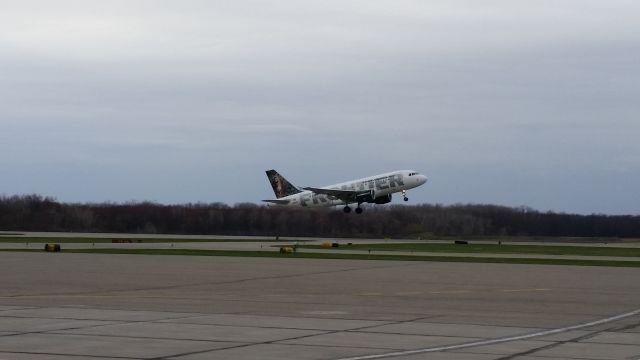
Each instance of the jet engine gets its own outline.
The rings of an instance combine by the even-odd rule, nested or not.
[[[391,202],[392,196],[391,194],[376,197],[374,189],[373,191],[372,189],[369,193],[365,193],[358,196],[357,200],[362,203],[367,202],[365,203],[385,204]]]
[[[374,203],[377,204],[384,204],[388,203],[392,201],[392,194],[388,194],[388,195],[381,196],[374,199]]]

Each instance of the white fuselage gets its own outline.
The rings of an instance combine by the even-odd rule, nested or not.
[[[405,191],[419,186],[423,184],[427,181],[427,177],[412,170],[400,170],[336,184],[322,187],[324,189],[364,191],[372,190],[376,198],[387,196],[393,193]],[[281,200],[289,200],[287,206],[316,207],[325,207],[341,205],[347,205],[354,202],[348,202],[329,195],[317,194],[307,190],[302,192],[281,198]]]

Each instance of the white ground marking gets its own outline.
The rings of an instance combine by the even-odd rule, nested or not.
[[[616,321],[625,318],[640,315],[640,309],[634,311],[598,320],[580,324],[562,328],[541,331],[533,333],[495,339],[478,341],[454,345],[443,346],[419,349],[371,355],[360,356],[335,359],[338,360],[358,360],[379,359],[416,354],[460,349],[465,348],[488,345],[526,339],[560,333]]]
[[[443,290],[441,291],[432,291],[428,293],[430,294],[463,294],[473,292],[470,290]]]
[[[343,315],[348,314],[348,312],[342,311],[309,311],[305,312],[302,312],[302,314],[315,315]]]
[[[500,291],[505,292],[526,292],[543,291],[551,291],[551,289],[545,288],[536,288],[534,289],[504,289]]]

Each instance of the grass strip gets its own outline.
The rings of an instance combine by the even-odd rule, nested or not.
[[[420,237],[420,240],[441,240],[452,241],[457,240],[480,241],[490,241],[495,242],[499,241],[508,242],[539,242],[543,243],[548,242],[579,243],[617,243],[630,241],[632,242],[636,242],[640,239],[632,238],[608,237],[580,237],[558,236],[493,236],[467,236],[463,235],[453,236],[440,236],[427,235]]]
[[[505,254],[527,254],[552,255],[606,256],[627,257],[640,257],[640,248],[631,248],[595,246],[576,246],[554,245],[517,245],[505,244],[501,245],[493,244],[444,244],[422,243],[379,243],[377,244],[368,244],[340,245],[339,250],[382,251],[424,252],[445,253],[470,253]],[[312,245],[300,245],[299,248],[322,249],[322,246]]]
[[[282,254],[278,252],[262,251],[237,251],[215,250],[175,249],[64,249],[63,253],[110,254],[151,255],[176,255],[201,256],[261,257],[266,258],[336,259],[351,260],[377,260],[410,261],[453,262],[476,263],[532,264],[545,265],[599,266],[616,267],[640,267],[640,261],[585,260],[563,259],[510,258],[486,258],[455,256],[431,256],[356,254],[332,253],[307,253],[301,252],[290,254]],[[26,249],[1,249],[0,252],[43,252],[42,250]]]
[[[10,237],[2,236],[0,239],[0,243],[110,243],[117,242],[146,243],[162,243],[207,242],[282,242],[288,240],[262,239],[238,239],[234,238],[206,239],[174,238],[126,238],[112,237],[114,238],[104,237],[95,238],[89,237],[20,237],[14,236]],[[303,242],[307,240],[297,240]]]

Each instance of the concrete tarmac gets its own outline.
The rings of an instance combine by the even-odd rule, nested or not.
[[[344,260],[41,253],[4,253],[0,254],[0,359],[372,359],[376,358],[411,359],[640,359],[640,269],[631,268]]]

